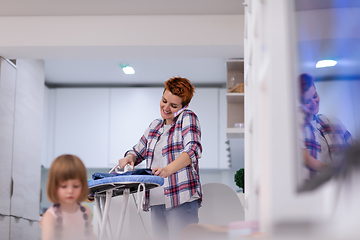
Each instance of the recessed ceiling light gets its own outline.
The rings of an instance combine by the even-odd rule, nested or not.
[[[337,61],[333,60],[321,60],[317,62],[316,67],[317,68],[331,67],[336,65],[337,63]]]
[[[135,71],[131,66],[124,64],[120,64],[120,66],[125,74],[134,74],[135,72]]]

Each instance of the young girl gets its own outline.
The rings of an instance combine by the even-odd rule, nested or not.
[[[88,187],[86,169],[82,161],[77,157],[73,155],[61,155],[53,161],[49,171],[47,186],[47,195],[49,200],[55,204],[45,212],[40,222],[40,226],[42,227],[42,240],[51,240],[58,239],[75,240],[96,239],[91,226],[91,218],[92,214],[90,208],[87,206],[83,206],[80,202],[86,200],[89,192]]]

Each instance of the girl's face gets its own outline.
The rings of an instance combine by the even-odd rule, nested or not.
[[[302,103],[304,111],[312,115],[316,115],[319,111],[319,103],[320,99],[318,94],[314,85],[312,85],[303,95]]]
[[[80,180],[78,179],[71,179],[66,181],[65,181],[60,184],[57,191],[57,195],[59,199],[60,204],[72,204],[77,203],[82,190],[82,185]]]
[[[170,91],[166,90],[165,91],[160,102],[160,108],[161,116],[164,120],[165,118],[165,124],[171,124],[174,118],[174,114],[182,108],[182,100],[179,96],[173,95]]]

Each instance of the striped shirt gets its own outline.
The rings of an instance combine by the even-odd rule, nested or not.
[[[202,150],[201,139],[201,130],[199,121],[195,113],[188,109],[186,109],[174,119],[169,130],[167,142],[162,149],[162,154],[166,159],[168,164],[172,162],[180,156],[184,151],[188,154],[191,160],[191,164],[164,179],[165,206],[167,210],[180,205],[188,201],[193,195],[198,194],[199,198],[198,201],[200,207],[202,199],[202,194],[199,173],[199,166],[198,161],[201,157]],[[163,119],[155,119],[149,126],[137,144],[130,150],[125,153],[125,156],[130,153],[136,156],[135,166],[145,160],[147,168],[150,168],[153,160],[155,147],[164,130],[163,126],[165,123]],[[149,211],[149,191],[146,191],[145,197],[146,196],[143,208],[145,211]]]

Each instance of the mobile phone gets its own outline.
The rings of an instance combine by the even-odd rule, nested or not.
[[[185,106],[181,109],[175,113],[174,112],[174,117],[178,116],[182,111],[188,107],[188,105]]]

